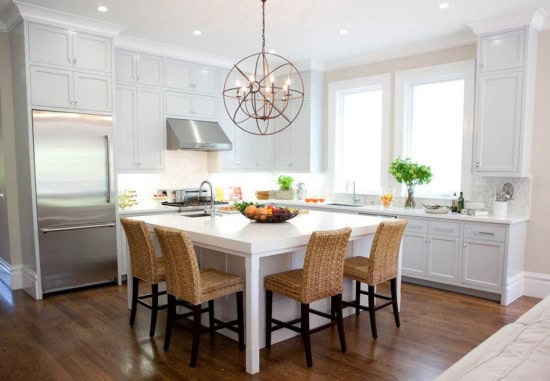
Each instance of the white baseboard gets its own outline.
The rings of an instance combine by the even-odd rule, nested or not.
[[[0,257],[0,271],[6,274],[6,278],[9,279],[7,283],[11,290],[15,290],[23,288],[23,284],[22,267],[21,265],[14,265],[16,266],[11,265]]]
[[[543,298],[550,295],[550,274],[537,273],[531,272],[524,272],[524,290],[523,295],[527,296],[539,298]]]
[[[501,305],[507,305],[509,304],[523,295],[524,295],[524,274],[525,273],[521,272],[507,279],[505,290],[502,296],[501,301]]]
[[[22,267],[22,274],[23,282],[22,286],[23,290],[29,294],[35,299],[42,299],[42,291],[40,287],[39,288],[38,276],[36,272],[26,267]]]

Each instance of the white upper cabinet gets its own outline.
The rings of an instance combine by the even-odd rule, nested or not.
[[[143,85],[160,87],[164,87],[164,78],[163,63],[164,61],[162,57],[122,50],[117,50],[115,56],[115,78],[117,82]]]
[[[474,171],[483,176],[526,176],[530,174],[532,132],[533,121],[537,34],[531,26],[508,31],[482,35],[479,37],[478,50],[477,87],[474,138]]]
[[[61,28],[32,23],[29,23],[29,53],[31,62],[44,65],[52,65],[79,70],[87,70],[107,73],[111,73],[111,40],[108,38],[69,30]]]
[[[166,59],[166,87],[170,89],[188,92],[219,96],[219,71],[217,68],[170,59]]]
[[[479,39],[479,63],[481,72],[485,72],[497,70],[522,68],[524,64],[525,54],[525,30],[521,29],[510,32],[487,35]]]

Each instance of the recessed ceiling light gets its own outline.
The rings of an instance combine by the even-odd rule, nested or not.
[[[195,36],[199,36],[202,35],[202,31],[198,30],[194,30],[193,33]]]
[[[102,5],[97,7],[97,11],[104,13],[108,11],[108,8],[105,6]]]
[[[345,35],[349,34],[349,31],[346,29],[340,29],[339,32],[340,35]]]
[[[438,7],[439,9],[444,10],[448,9],[450,6],[450,4],[446,2],[443,2],[438,5]]]
[[[271,48],[268,52],[272,54],[275,54],[276,52],[276,50],[272,49]]]

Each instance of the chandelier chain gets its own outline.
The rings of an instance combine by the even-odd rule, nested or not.
[[[267,0],[262,0],[262,51],[266,50],[265,49],[265,1]]]

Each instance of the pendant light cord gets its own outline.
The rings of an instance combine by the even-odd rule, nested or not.
[[[266,0],[261,0],[262,2],[262,51],[265,51],[265,4]]]

